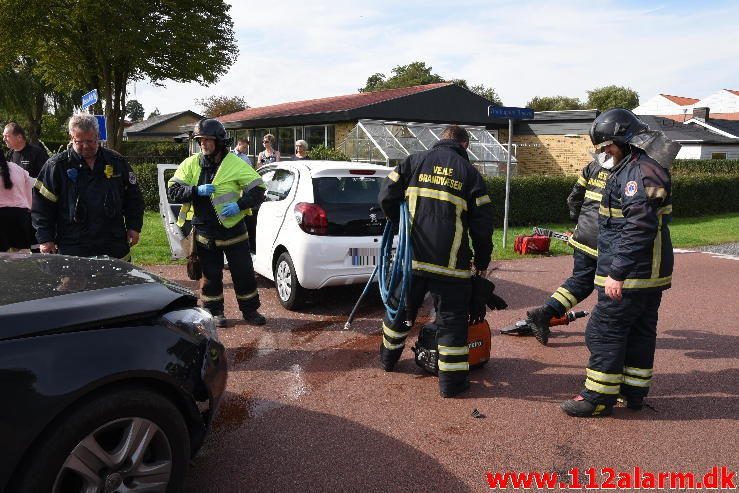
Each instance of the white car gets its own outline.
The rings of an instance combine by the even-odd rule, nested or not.
[[[254,268],[257,273],[275,282],[281,304],[288,309],[298,308],[305,299],[306,291],[331,286],[366,283],[378,260],[381,237],[386,220],[377,202],[381,181],[391,172],[391,168],[378,165],[336,161],[282,161],[260,168],[259,172],[267,187],[265,199],[257,213],[256,238],[252,238]],[[174,170],[177,166],[159,164],[160,211],[165,224],[174,258],[183,258],[186,254],[184,248],[185,234],[175,225],[179,204],[167,204],[165,170]]]

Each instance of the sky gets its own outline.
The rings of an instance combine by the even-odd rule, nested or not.
[[[227,74],[211,86],[167,82],[160,88],[143,81],[130,85],[128,98],[142,102],[147,115],[156,108],[163,114],[185,110],[202,111],[194,100],[211,96],[242,96],[251,107],[356,93],[373,73],[391,74],[391,68],[422,60],[444,79],[465,79],[470,85],[481,84],[495,89],[506,106],[524,106],[532,97],[561,95],[587,100],[587,91],[609,85],[626,86],[638,92],[641,103],[660,93],[701,99],[722,89],[739,89],[739,2],[732,0],[720,1],[565,1],[494,0],[478,1],[394,1],[380,0],[315,2],[284,0],[274,2],[254,1],[229,1],[239,55]]]

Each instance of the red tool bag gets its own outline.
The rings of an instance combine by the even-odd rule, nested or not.
[[[548,253],[551,239],[547,236],[537,235],[517,235],[514,241],[514,251],[522,255],[527,254],[541,254]]]

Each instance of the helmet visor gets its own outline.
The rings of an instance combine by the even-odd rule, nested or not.
[[[606,147],[614,143],[614,141],[612,140],[607,140],[605,141],[594,145],[595,149],[595,153],[600,153],[604,152]]]

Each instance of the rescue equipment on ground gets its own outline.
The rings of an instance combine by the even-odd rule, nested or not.
[[[533,227],[532,235],[545,236],[563,241],[568,243],[570,238],[571,234],[561,232],[557,232],[550,229],[543,228],[537,227]]]
[[[550,242],[550,237],[539,235],[516,235],[514,242],[514,252],[518,253],[522,255],[529,254],[544,254],[549,252]]]
[[[532,336],[533,332],[528,319],[518,320],[515,324],[506,327],[500,330],[500,333],[505,335],[526,336]],[[561,325],[567,325],[577,319],[587,316],[590,312],[583,310],[581,311],[569,311],[560,317],[552,317],[549,323],[549,327]]]
[[[424,325],[421,329],[417,342],[412,348],[416,364],[423,369],[431,374],[438,375],[438,335],[439,327],[434,323]],[[491,330],[487,320],[468,326],[468,343],[469,351],[468,360],[470,369],[475,369],[483,366],[490,360],[491,344]]]

